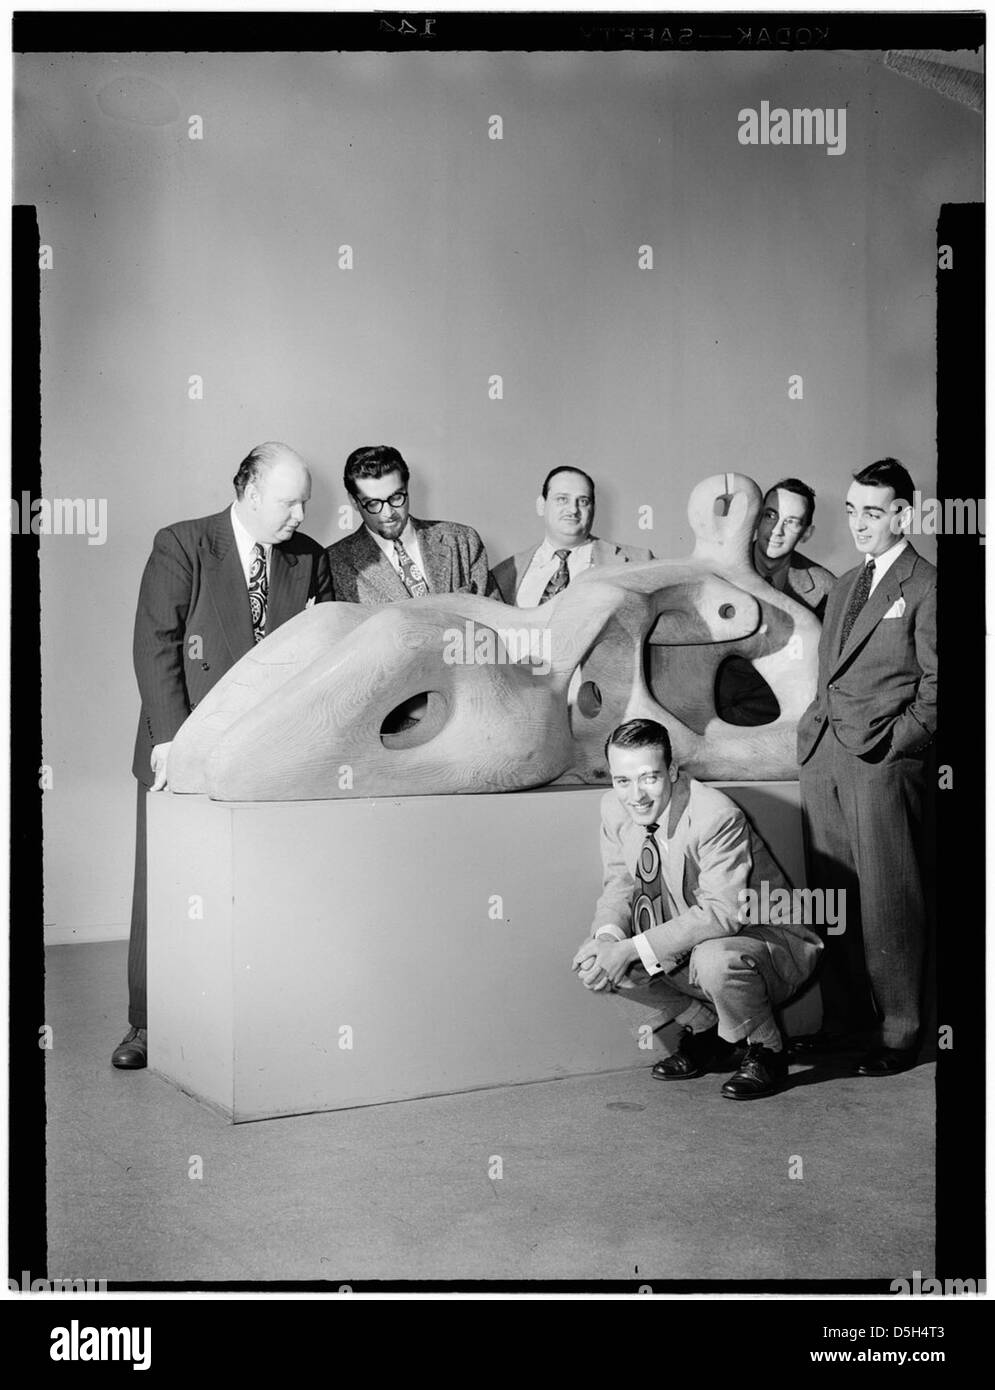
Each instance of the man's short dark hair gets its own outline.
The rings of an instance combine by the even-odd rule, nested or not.
[[[813,489],[800,479],[788,477],[779,481],[766,490],[763,501],[773,492],[782,489],[804,498],[807,504],[806,527],[810,526],[813,522],[816,497]]]
[[[895,500],[904,501],[911,505],[914,501],[915,487],[910,475],[900,460],[888,457],[874,462],[853,475],[854,481],[864,486],[887,487],[893,488]]]
[[[572,472],[584,478],[590,490],[591,502],[595,502],[595,485],[593,479],[582,469],[569,465],[561,465],[552,469],[547,475],[542,485],[542,497],[546,499],[551,480],[560,473],[567,472]]]
[[[408,467],[399,451],[392,446],[381,445],[377,446],[362,446],[351,453],[346,462],[344,472],[344,485],[351,496],[358,497],[355,480],[359,478],[370,479],[378,479],[396,471],[400,473],[403,486],[407,488],[410,475]]]
[[[668,730],[657,721],[649,719],[633,719],[619,726],[609,735],[605,745],[605,756],[607,761],[609,749],[613,747],[629,749],[652,748],[658,747],[663,751],[665,764],[669,767],[673,760],[672,746]]]
[[[289,446],[278,441],[268,441],[253,448],[241,462],[233,479],[233,483],[237,499],[242,499],[247,486],[251,483],[258,485],[261,478],[275,462],[284,457],[298,460],[303,463],[296,451]]]

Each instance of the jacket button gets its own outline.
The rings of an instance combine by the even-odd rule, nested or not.
[[[208,662],[201,662],[201,670],[207,671],[211,668]]]

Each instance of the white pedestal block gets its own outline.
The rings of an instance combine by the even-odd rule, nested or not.
[[[600,887],[599,788],[552,788],[507,794],[271,803],[216,803],[203,796],[149,795],[149,1058],[152,1069],[237,1122],[646,1065],[653,1055],[638,1048],[634,1030],[646,1015],[640,1007],[584,990],[570,970],[571,956],[588,928]],[[763,783],[724,787],[745,809],[795,884],[803,883],[797,783]],[[817,995],[811,990],[786,1011],[794,1032],[818,1025]]]

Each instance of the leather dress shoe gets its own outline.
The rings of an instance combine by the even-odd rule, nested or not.
[[[857,1050],[863,1045],[846,1034],[820,1031],[816,1033],[801,1035],[787,1041],[787,1051],[791,1057],[800,1059],[831,1055]]]
[[[738,1071],[722,1085],[721,1094],[727,1098],[742,1100],[766,1097],[776,1092],[787,1077],[788,1071],[787,1055],[784,1051],[774,1051],[759,1044],[749,1044]]]
[[[112,1054],[112,1066],[122,1069],[139,1069],[147,1067],[147,1030],[132,1027],[126,1036]]]
[[[908,1070],[916,1064],[918,1053],[918,1047],[899,1049],[882,1046],[878,1046],[865,1053],[860,1059],[855,1069],[856,1075],[873,1077],[888,1076]]]
[[[686,1027],[678,1045],[677,1051],[670,1056],[656,1063],[652,1068],[652,1076],[658,1079],[689,1079],[702,1076],[713,1067],[719,1066],[727,1060],[730,1067],[735,1065],[735,1046],[719,1037],[717,1026],[708,1029],[696,1034]]]

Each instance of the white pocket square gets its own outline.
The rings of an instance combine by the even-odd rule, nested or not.
[[[883,620],[901,618],[904,614],[906,606],[906,601],[902,598],[898,598],[892,605],[884,615]]]

